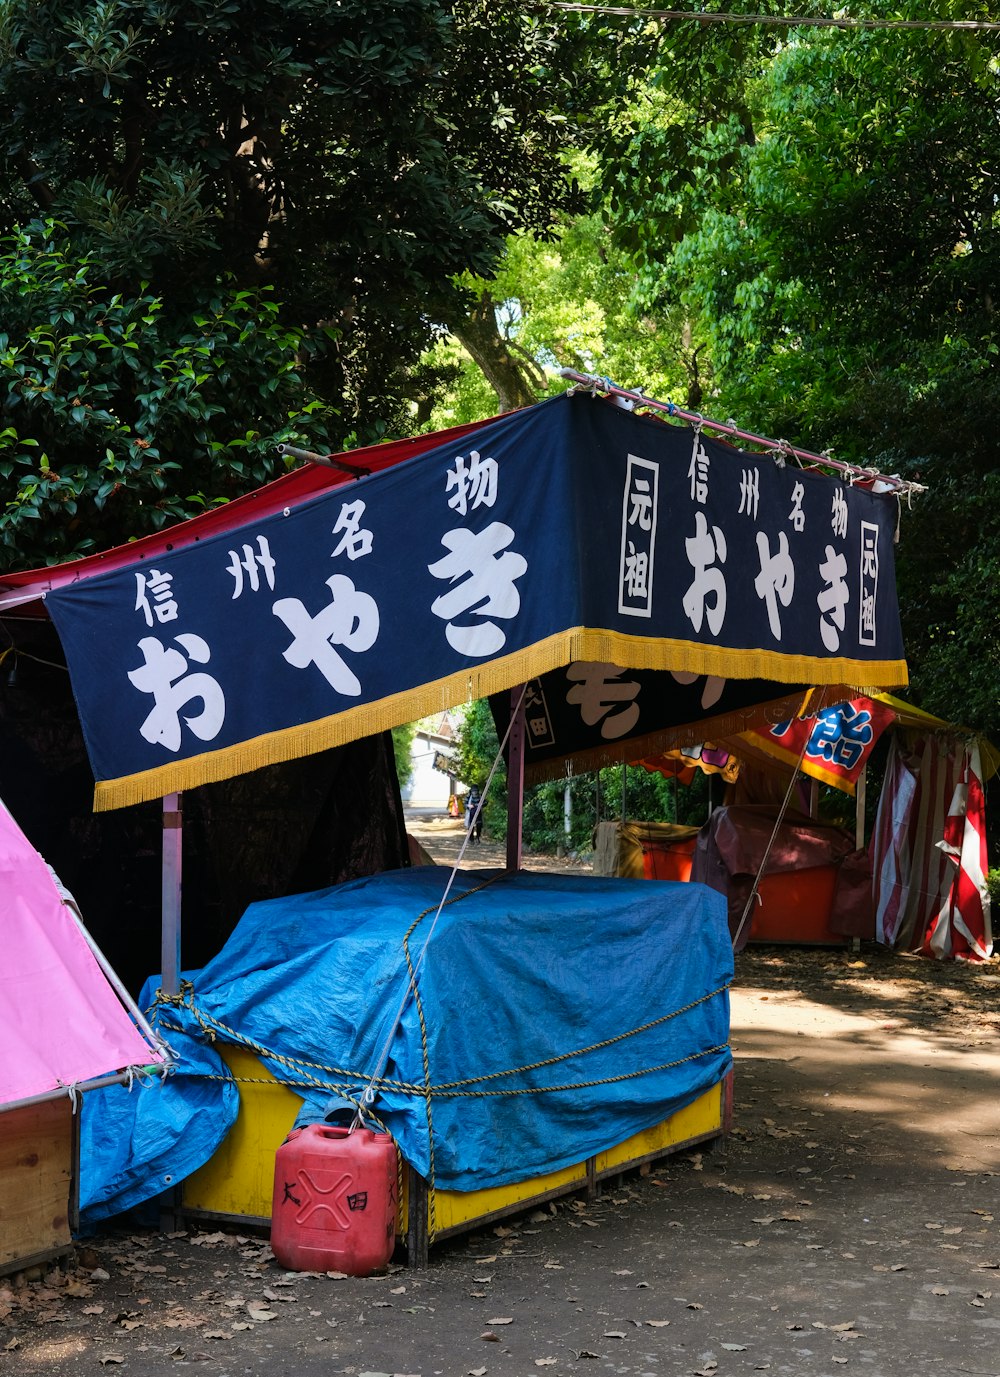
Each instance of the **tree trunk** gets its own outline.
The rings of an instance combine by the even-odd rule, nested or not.
[[[503,412],[534,404],[542,387],[543,380],[539,370],[528,359],[518,360],[498,328],[493,298],[486,292],[460,325],[450,327],[451,332],[471,356],[496,394],[499,411]]]

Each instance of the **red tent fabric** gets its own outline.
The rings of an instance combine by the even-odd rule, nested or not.
[[[189,519],[123,545],[67,563],[0,575],[0,609],[37,602],[46,591],[101,573],[112,571],[198,542],[210,536],[226,532],[263,517],[299,506],[332,488],[354,482],[352,474],[316,463],[307,463],[259,489]],[[357,468],[359,475],[386,470],[449,440],[458,439],[490,423],[490,419],[410,439],[387,442],[346,453],[337,457]]]

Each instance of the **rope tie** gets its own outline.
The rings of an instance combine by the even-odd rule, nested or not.
[[[80,1100],[80,1095],[79,1082],[66,1082],[57,1078],[56,1083],[66,1091],[70,1101],[72,1115],[76,1116],[79,1108]]]
[[[634,1028],[592,1044],[530,1063],[455,1081],[433,1083],[428,1079],[415,1083],[389,1077],[379,1077],[375,1083],[381,1090],[423,1098],[429,1095],[441,1098],[476,1097],[476,1092],[467,1089],[502,1079],[519,1076],[601,1051],[660,1026],[725,993],[730,987],[730,981],[725,983],[680,1007]],[[214,1027],[214,1040],[222,1040],[249,1050],[267,1062],[273,1062],[294,1072],[304,1068],[347,1078],[343,1082],[304,1074],[277,1081],[281,1084],[356,1094],[358,1082],[369,1083],[367,1074],[300,1058],[290,1057],[272,1050],[195,1008],[192,1012],[201,1027]],[[584,1088],[602,1082],[588,1081],[553,1087],[541,1087],[499,1091],[482,1090],[481,1095],[548,1093],[550,1089]],[[209,1073],[183,1072],[195,1078],[241,1079],[233,1076],[213,1077]],[[173,1032],[186,1032],[182,1025],[164,1020],[162,1026]],[[248,1083],[273,1083],[265,1078],[247,1078]],[[365,1107],[365,1116],[375,1119],[373,1112]],[[426,1037],[426,1021],[422,1025],[422,1034]],[[653,1066],[646,1071],[661,1069]]]
[[[383,1076],[372,1079],[360,1072],[281,1054],[242,1034],[196,1006],[191,982],[175,996],[157,992],[156,1005],[184,1007],[212,1042],[223,1041],[240,1046],[285,1069],[287,1075],[268,1078],[204,1072],[184,1072],[193,1078],[242,1085],[283,1085],[294,1090],[320,1090],[340,1096],[354,1106],[357,1124],[364,1115],[387,1133],[389,1129],[367,1101],[370,1088],[416,1097],[423,1101],[428,1133],[428,1239],[432,1242],[436,1232],[436,1166],[433,1115],[433,1098],[454,1100],[492,1099],[566,1093],[632,1081],[727,1051],[730,1044],[720,1044],[674,1060],[610,1076],[548,1085],[489,1087],[489,1083],[542,1070],[574,1058],[582,1058],[652,1030],[727,992],[729,981],[678,1008],[634,1028],[592,1044],[530,1063],[436,1085],[431,1079],[427,1024],[409,941],[423,921],[438,909],[430,907],[415,918],[403,938],[404,954],[420,1032],[423,1081],[416,1083]],[[491,886],[502,876],[496,875],[446,901],[453,905]],[[170,1032],[184,1033],[183,1025],[161,1015],[157,1022]],[[402,1159],[397,1147],[397,1191],[402,1202]],[[319,1071],[346,1081],[310,1074]],[[402,1232],[402,1206],[400,1202],[400,1228]]]

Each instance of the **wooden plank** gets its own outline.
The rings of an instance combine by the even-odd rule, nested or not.
[[[68,1096],[0,1113],[0,1271],[60,1254],[71,1246],[71,1209],[75,1136],[71,1102]]]

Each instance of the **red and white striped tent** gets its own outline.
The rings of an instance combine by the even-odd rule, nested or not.
[[[996,751],[985,741],[941,723],[931,727],[920,725],[893,733],[872,843],[873,882],[876,911],[876,938],[885,944],[942,959],[988,960],[993,950],[985,824],[984,780],[996,770]]]

